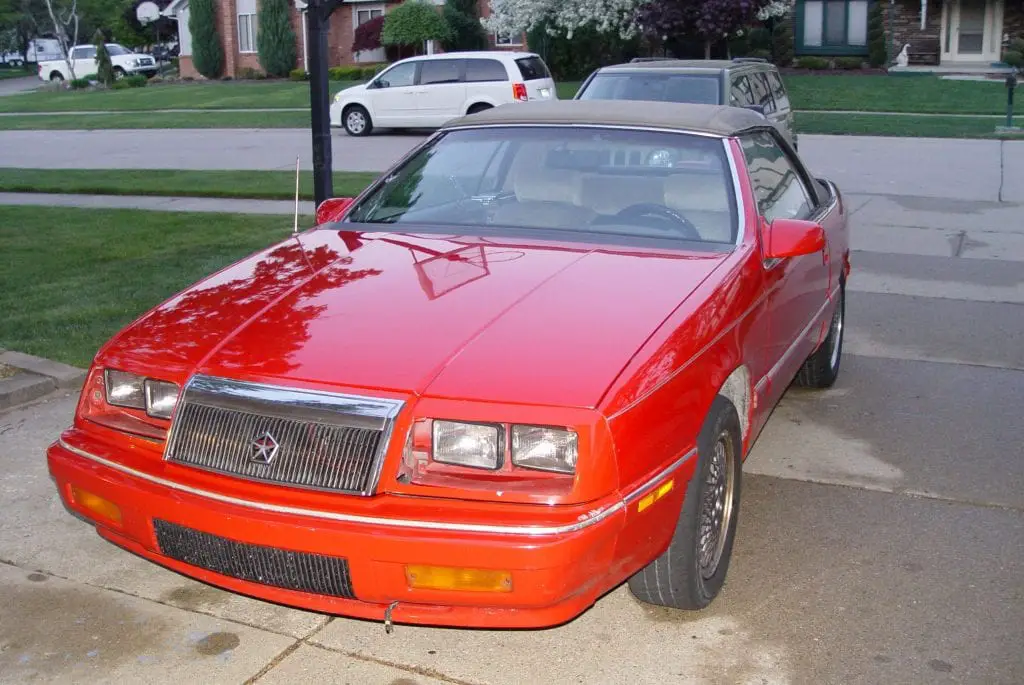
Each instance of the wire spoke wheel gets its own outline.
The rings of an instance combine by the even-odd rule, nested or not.
[[[731,521],[735,483],[734,472],[735,447],[730,435],[723,431],[715,443],[710,459],[702,493],[697,542],[698,546],[698,563],[701,576],[706,580],[714,576],[718,568],[726,543]]]

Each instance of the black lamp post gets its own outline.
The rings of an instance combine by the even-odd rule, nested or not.
[[[307,0],[307,37],[311,116],[314,187],[314,198],[316,206],[333,195],[331,130],[329,117],[330,97],[327,66],[329,21],[332,13],[342,4],[344,0]]]

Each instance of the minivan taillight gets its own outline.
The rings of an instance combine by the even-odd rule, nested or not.
[[[523,83],[513,83],[513,98],[518,101],[528,101],[528,95],[526,85]]]

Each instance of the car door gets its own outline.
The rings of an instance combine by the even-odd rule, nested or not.
[[[379,75],[368,86],[368,98],[373,111],[371,115],[375,124],[383,127],[396,126],[420,126],[419,104],[416,80],[419,62],[400,62]]]
[[[423,60],[420,67],[417,90],[419,106],[425,126],[439,126],[451,119],[465,113],[466,98],[465,63],[464,59],[440,58]]]
[[[93,46],[81,46],[73,49],[72,54],[73,65],[76,78],[82,78],[94,75],[97,73],[96,59],[96,48]]]
[[[796,147],[796,135],[794,125],[794,116],[788,94],[778,72],[771,70],[763,72],[771,94],[775,109],[774,118],[785,131],[790,142]]]
[[[783,259],[762,260],[769,314],[767,353],[772,363],[768,374],[760,383],[768,383],[768,388],[761,393],[773,404],[782,394],[805,359],[813,350],[818,341],[819,325],[829,296],[830,268],[827,246],[824,252]],[[767,130],[762,130],[745,135],[740,139],[759,212],[767,223],[779,218],[818,220],[822,205],[809,177],[799,160],[792,158],[781,143],[779,133]]]

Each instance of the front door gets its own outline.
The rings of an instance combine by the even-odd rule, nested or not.
[[[942,51],[942,62],[966,62],[991,63],[1000,59],[1003,16],[1003,0],[950,0],[943,5],[941,31]]]

